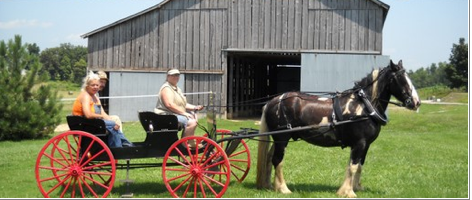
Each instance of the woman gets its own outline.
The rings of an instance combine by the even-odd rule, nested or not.
[[[194,105],[187,103],[186,97],[183,94],[181,89],[177,85],[180,78],[180,71],[176,69],[171,69],[167,71],[166,82],[162,85],[159,91],[156,107],[154,110],[155,113],[160,114],[172,114],[176,115],[179,123],[185,128],[182,137],[193,136],[197,125],[197,120],[194,112],[202,110],[204,106],[198,105]],[[190,147],[195,147],[194,140],[189,142]]]
[[[102,107],[99,99],[96,95],[100,88],[100,77],[92,72],[84,78],[83,82],[82,89],[80,93],[73,104],[72,115],[84,116],[89,119],[104,119],[107,130],[111,133],[108,137],[108,146],[112,147],[133,146],[133,144],[125,138],[123,133],[120,130],[120,126],[113,121],[106,113]]]

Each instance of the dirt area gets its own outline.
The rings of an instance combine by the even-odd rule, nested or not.
[[[54,131],[55,132],[64,132],[69,130],[68,124],[61,124],[59,125],[58,125]]]

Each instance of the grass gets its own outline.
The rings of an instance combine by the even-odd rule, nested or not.
[[[393,107],[389,112],[390,123],[383,127],[379,137],[371,146],[363,170],[362,183],[366,190],[357,192],[358,197],[363,198],[468,198],[468,113],[467,106],[461,105],[433,105],[423,104],[419,113]],[[349,156],[349,149],[316,147],[305,142],[290,142],[286,150],[284,169],[284,173],[288,186],[292,190],[293,194],[285,195],[266,190],[257,190],[255,185],[257,152],[257,142],[252,140],[246,140],[250,148],[252,165],[247,177],[241,184],[233,180],[224,196],[226,198],[337,198],[335,192],[342,183],[346,166]],[[0,180],[0,198],[38,198],[42,197],[37,187],[34,172],[36,157],[42,147],[48,139],[17,142],[5,141],[0,143],[0,150],[3,160],[0,164],[3,176]],[[161,177],[161,168],[147,168],[130,170],[130,178],[136,181],[129,186],[135,198],[167,198],[171,197],[164,184]],[[124,132],[131,141],[144,141],[144,131],[138,122],[124,123]],[[231,121],[227,120],[218,120],[218,127],[235,131],[243,127],[259,128],[254,120]],[[126,170],[117,170],[116,178],[112,193],[108,196],[118,198],[126,192],[126,187],[120,180],[126,178]],[[162,159],[136,159],[131,162],[161,162]],[[195,134],[202,135],[200,130]]]
[[[468,103],[468,93],[462,93],[452,92],[450,93],[441,99],[442,102],[449,102],[464,103]]]

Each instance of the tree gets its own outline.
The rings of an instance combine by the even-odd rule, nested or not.
[[[75,46],[68,43],[59,45],[61,47],[49,48],[41,52],[41,62],[43,65],[43,71],[48,73],[52,80],[63,81],[70,81],[80,84],[82,79],[85,74],[86,69],[86,65],[75,65],[82,60],[86,63],[87,57],[87,48],[79,46]],[[74,73],[82,71],[84,73]],[[79,66],[79,69],[74,68]]]
[[[82,83],[83,77],[87,76],[86,75],[87,62],[83,59],[80,59],[79,61],[74,64],[72,68],[73,78],[73,82],[76,83]]]
[[[36,43],[30,44],[26,43],[28,44],[26,44],[27,48],[29,54],[35,54],[33,55],[39,56],[40,54],[40,49],[37,45]]]
[[[450,85],[450,83],[446,76],[445,69],[448,64],[445,62],[440,62],[437,64],[434,63],[429,66],[431,67],[423,68],[424,67],[417,69],[414,73],[411,69],[408,73],[410,77],[414,83],[416,88],[422,88],[443,85],[441,86],[445,86]]]
[[[447,77],[450,82],[450,87],[455,88],[459,88],[464,87],[467,92],[468,85],[468,44],[466,44],[464,38],[459,38],[459,44],[453,44],[452,53],[449,60],[450,64],[446,67],[445,71],[447,75]]]
[[[0,140],[17,140],[39,138],[52,134],[55,128],[60,122],[59,114],[62,108],[58,98],[57,91],[53,91],[50,87],[40,82],[39,73],[41,66],[37,55],[28,53],[26,45],[22,45],[21,36],[15,35],[14,39],[7,42],[0,41],[0,92],[3,96],[0,99],[0,113],[3,113],[0,117]]]

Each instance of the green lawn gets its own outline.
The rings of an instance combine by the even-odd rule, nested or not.
[[[423,104],[418,113],[395,107],[389,110],[390,123],[382,128],[379,138],[371,145],[363,171],[362,181],[365,191],[356,192],[359,198],[467,198],[469,189],[468,184],[468,105],[431,105]],[[343,181],[344,173],[349,157],[349,149],[333,148],[324,148],[310,145],[305,142],[290,142],[286,151],[284,170],[286,182],[293,193],[289,195],[285,195],[265,190],[257,190],[255,186],[257,151],[257,141],[251,140],[246,140],[250,148],[252,165],[247,177],[241,184],[233,180],[223,197],[230,198],[336,198],[336,191]],[[17,142],[5,141],[0,143],[0,153],[3,159],[0,163],[3,175],[0,181],[0,198],[38,198],[42,197],[37,186],[34,173],[36,158],[42,147],[48,139]],[[130,178],[136,181],[129,186],[135,198],[167,198],[171,197],[164,184],[161,177],[161,168],[147,168],[130,170]],[[144,139],[144,131],[138,122],[124,123],[124,132],[131,141],[140,141]],[[241,127],[247,127],[258,128],[256,121],[250,120],[237,121],[219,120],[218,127],[237,131]],[[108,196],[118,198],[126,192],[126,187],[120,180],[126,177],[126,170],[118,170],[112,193]],[[132,162],[161,162],[161,159],[152,158],[132,160]],[[203,131],[198,131],[196,135],[202,135]]]

